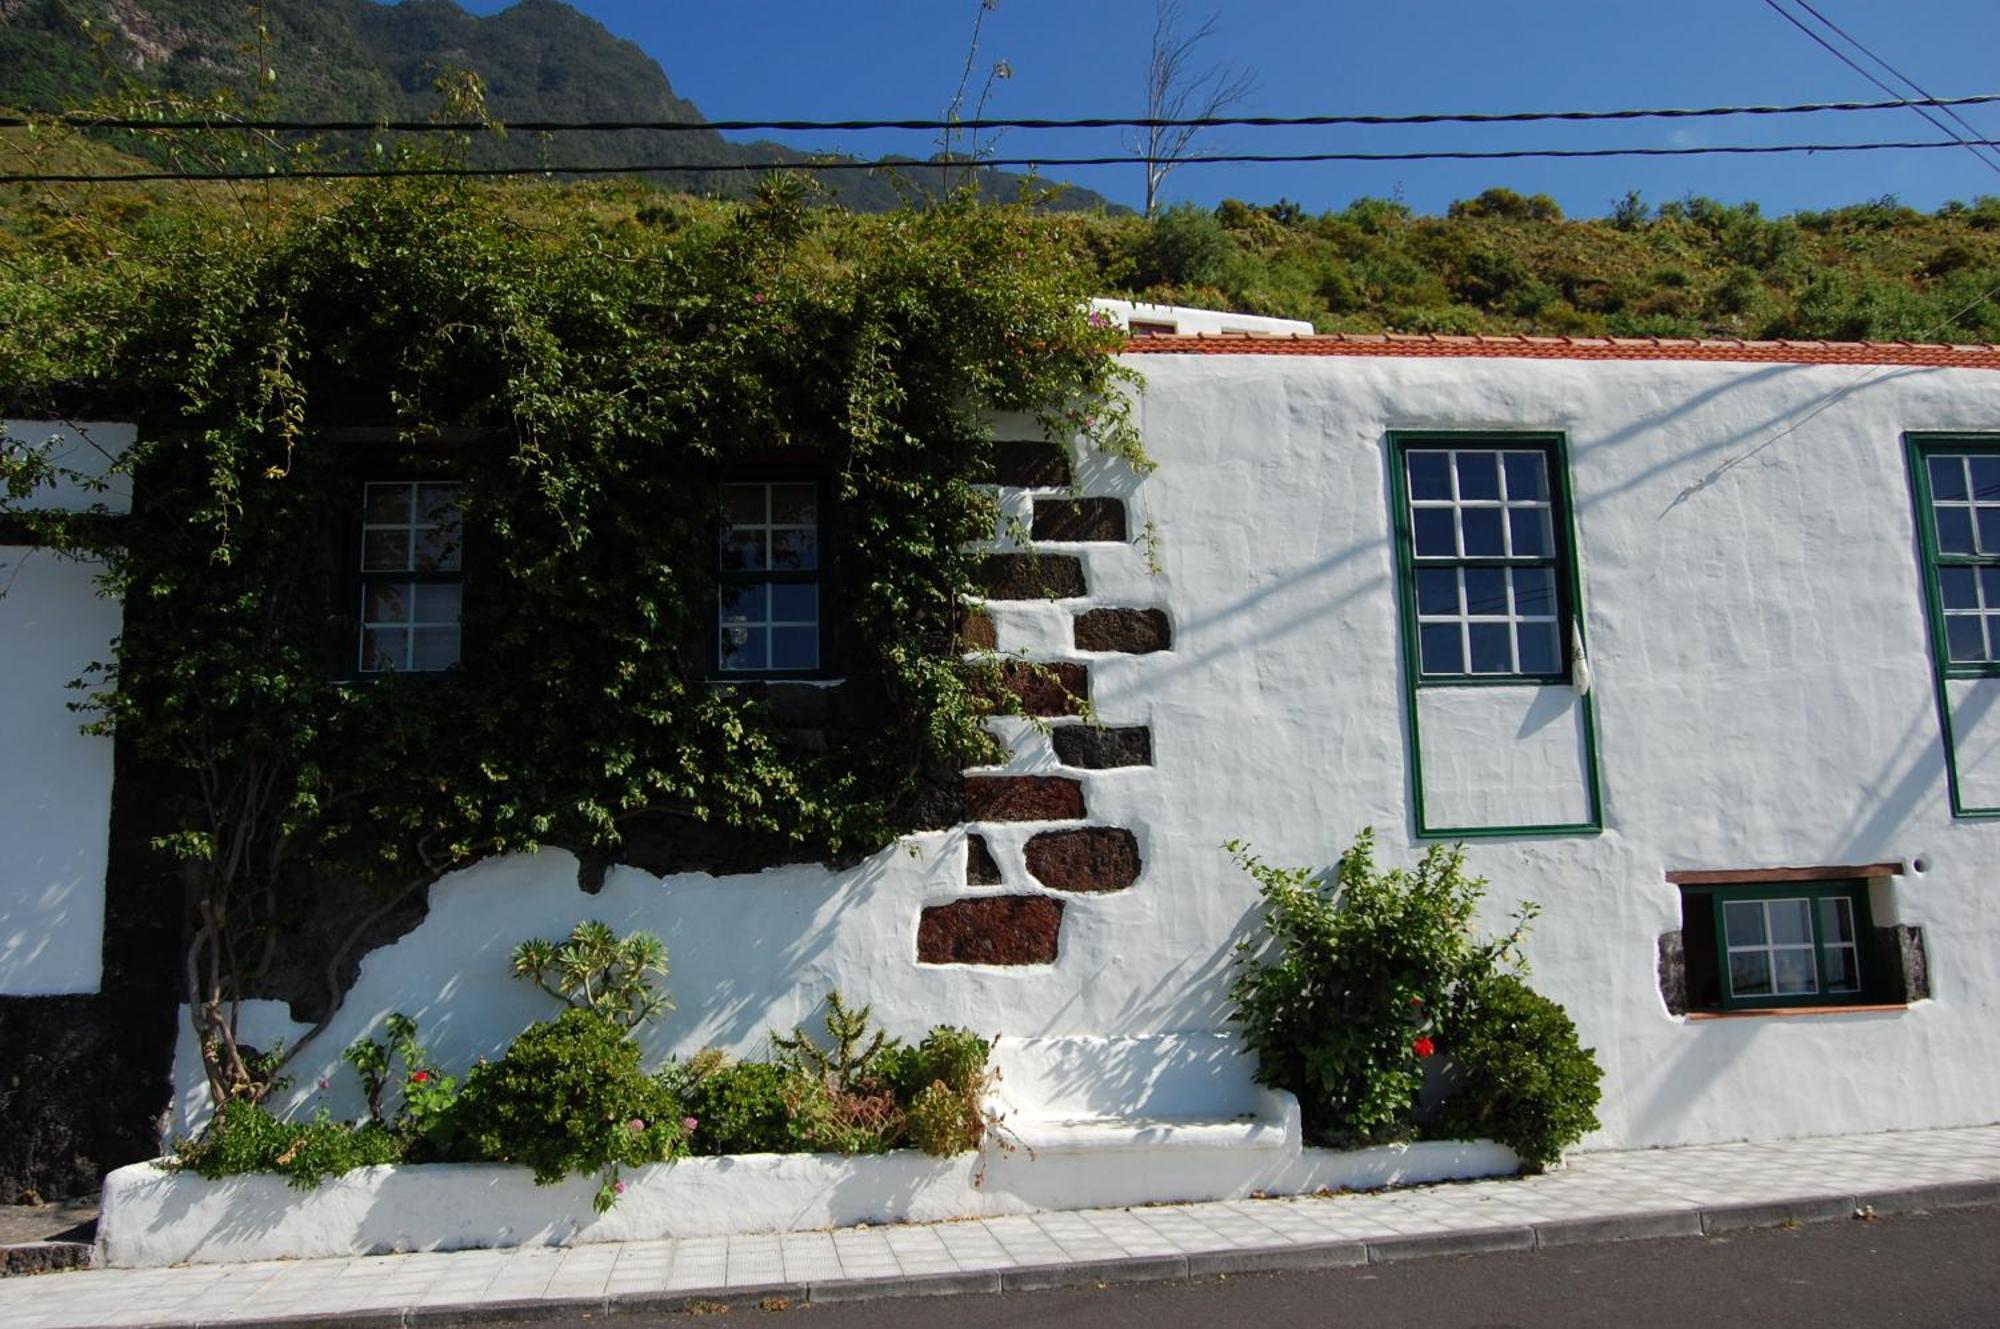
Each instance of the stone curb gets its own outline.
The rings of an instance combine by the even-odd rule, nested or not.
[[[1609,1217],[1451,1231],[1367,1241],[1335,1240],[1323,1243],[1084,1261],[993,1270],[620,1294],[600,1297],[474,1302],[385,1310],[200,1321],[166,1317],[142,1329],[280,1329],[434,1329],[477,1324],[522,1323],[591,1316],[666,1315],[697,1307],[753,1308],[775,1297],[793,1305],[881,1298],[1008,1292],[1159,1281],[1177,1281],[1238,1274],[1356,1266],[1436,1256],[1546,1249],[1644,1239],[1697,1236],[1790,1224],[1852,1218],[1864,1206],[1881,1215],[2000,1205],[2000,1179],[1845,1194],[1808,1196],[1751,1204],[1643,1212]]]
[[[44,1273],[91,1268],[95,1262],[95,1247],[89,1243],[57,1240],[15,1243],[0,1246],[0,1278],[31,1276]]]

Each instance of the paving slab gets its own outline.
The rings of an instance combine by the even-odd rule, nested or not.
[[[1845,1220],[1863,1214],[2000,1205],[2000,1125],[1971,1128],[1582,1155],[1543,1176],[1352,1193],[1040,1214],[934,1224],[560,1248],[541,1247],[158,1269],[93,1269],[0,1280],[0,1325],[30,1329],[216,1325],[408,1329],[543,1319],[659,1314],[695,1305],[732,1306],[993,1292],[1307,1268],[1500,1249],[1549,1249],[1586,1243],[1724,1232],[1748,1227]]]

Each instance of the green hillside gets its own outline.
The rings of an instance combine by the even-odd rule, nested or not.
[[[473,17],[450,0],[266,0],[261,6],[241,0],[0,0],[0,105],[55,110],[169,93],[195,99],[227,94],[235,103],[298,119],[420,119],[440,109],[434,84],[443,70],[471,70],[482,78],[489,113],[499,121],[608,119],[703,123],[696,106],[677,96],[653,57],[559,0],[524,0],[488,18]],[[701,167],[804,163],[808,154],[772,143],[738,144],[708,130],[485,137],[471,147],[474,165],[605,167],[637,162],[687,163],[696,169],[651,174],[662,185],[687,192],[741,193],[755,175]],[[899,185],[884,173],[826,172],[826,196],[865,212],[895,207],[907,192],[935,189],[939,172],[911,168]],[[987,170],[981,186],[994,197],[1016,197],[1021,178]],[[1051,202],[1054,208],[1087,209],[1106,205],[1094,192],[1070,189]],[[350,155],[366,145],[335,140],[328,145],[335,156]]]

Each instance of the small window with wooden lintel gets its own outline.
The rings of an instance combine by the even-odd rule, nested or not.
[[[1680,935],[1682,1012],[1692,1017],[1901,1006],[1908,1000],[1895,963],[1880,956],[1884,943],[1872,921],[1869,895],[1871,882],[1902,874],[1901,862],[1821,867],[1669,871],[1666,879],[1680,889],[1683,926]]]

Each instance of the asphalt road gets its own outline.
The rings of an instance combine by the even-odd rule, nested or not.
[[[796,1324],[814,1329],[1013,1329],[1176,1329],[1180,1326],[1361,1326],[1372,1329],[1711,1329],[1721,1326],[1827,1329],[1899,1326],[1990,1329],[2000,1325],[2000,1208],[1752,1231],[1712,1238],[1683,1238],[1577,1247],[1543,1252],[1429,1258],[1365,1268],[999,1295],[901,1299],[717,1312],[704,1323]],[[692,1316],[616,1318],[620,1325],[684,1326]]]

